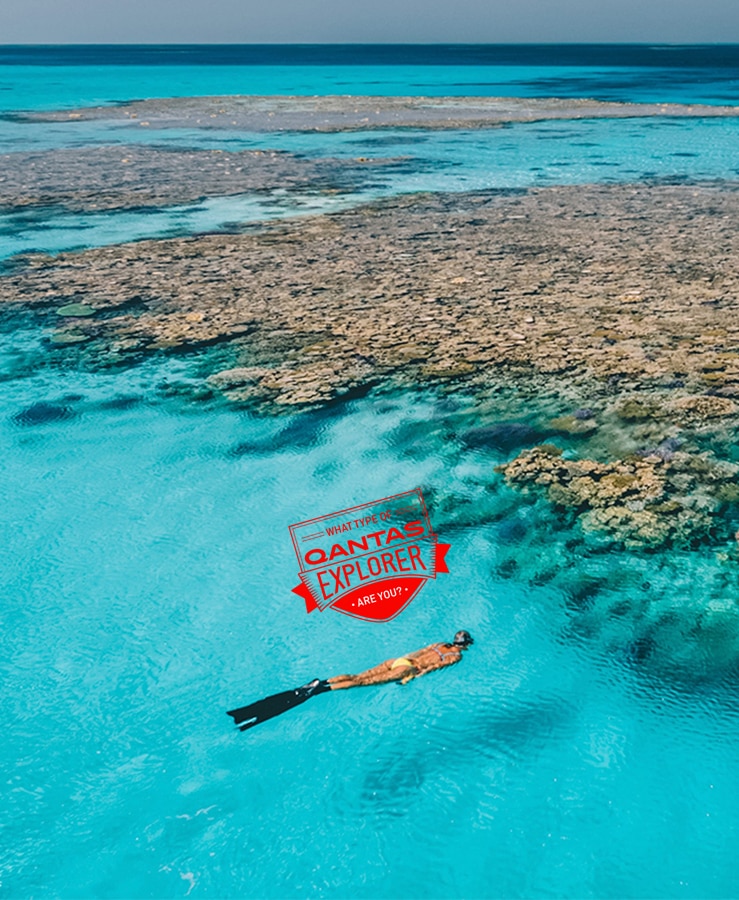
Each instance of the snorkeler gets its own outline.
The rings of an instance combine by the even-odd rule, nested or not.
[[[468,631],[459,630],[451,643],[436,643],[404,656],[391,659],[356,675],[340,675],[325,680],[315,679],[302,687],[280,693],[227,713],[232,716],[236,725],[243,731],[298,705],[318,694],[325,692],[392,682],[403,684],[429,672],[458,663],[462,658],[462,652],[475,642]]]
[[[456,633],[452,643],[436,643],[408,655],[389,660],[356,675],[341,675],[330,678],[320,684],[327,684],[331,691],[396,681],[404,684],[414,678],[440,668],[458,663],[462,658],[462,652],[474,642],[469,633],[463,630]]]

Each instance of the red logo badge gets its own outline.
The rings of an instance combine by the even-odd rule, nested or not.
[[[305,600],[307,612],[331,607],[344,614],[371,621],[387,621],[398,615],[418,593],[428,580],[448,571],[444,557],[450,545],[441,543],[433,532],[421,490],[418,489],[291,525],[290,531],[300,568],[301,584],[292,590]]]

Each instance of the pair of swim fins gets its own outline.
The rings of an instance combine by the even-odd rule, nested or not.
[[[330,691],[332,687],[326,680],[315,679],[307,684],[298,688],[273,695],[251,704],[227,712],[234,720],[240,731],[244,731],[299,705],[318,694]]]

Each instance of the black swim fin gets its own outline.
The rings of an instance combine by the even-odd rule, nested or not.
[[[235,725],[239,726],[239,731],[244,731],[303,703],[311,697],[332,690],[327,681],[314,678],[310,683],[295,689],[279,693],[234,710],[228,711],[228,715],[233,717]]]

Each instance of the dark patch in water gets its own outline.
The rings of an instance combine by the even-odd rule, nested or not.
[[[669,461],[673,459],[674,453],[682,445],[683,441],[673,436],[662,441],[657,445],[653,447],[644,448],[637,451],[637,455],[644,457],[653,456],[657,457],[665,461]]]
[[[425,135],[409,135],[372,137],[348,140],[346,143],[356,145],[379,146],[389,146],[407,144],[418,144],[428,142],[429,137]]]
[[[386,761],[387,765],[379,769],[371,770],[365,777],[361,795],[363,802],[372,804],[377,810],[390,815],[402,817],[406,815],[408,806],[421,788],[425,779],[424,766],[419,764],[420,760],[412,760],[402,756]]]
[[[103,410],[127,410],[141,403],[143,399],[139,396],[120,396],[103,401],[99,404],[99,408]]]
[[[19,426],[35,426],[72,419],[75,415],[70,407],[41,401],[30,406],[12,416],[13,423]]]
[[[572,611],[582,612],[592,607],[596,597],[601,591],[607,587],[608,583],[605,579],[583,576],[574,584],[568,586],[565,590],[565,606]]]
[[[518,562],[513,558],[502,560],[495,568],[495,574],[501,578],[507,579],[515,577],[518,573],[520,568]]]
[[[536,573],[529,579],[528,584],[532,587],[540,587],[549,583],[555,579],[559,573],[559,569],[556,567],[545,569]]]
[[[502,452],[508,452],[522,447],[534,445],[543,441],[552,435],[552,431],[547,431],[523,422],[510,421],[498,423],[494,425],[472,428],[462,434],[461,439],[466,446],[475,449],[493,449]]]
[[[507,543],[518,543],[526,536],[528,529],[526,523],[517,516],[513,516],[505,519],[497,525],[495,532],[496,537],[500,542]]]
[[[268,455],[286,447],[280,446],[278,434],[275,437],[239,442],[226,451],[226,456],[231,459],[238,459],[245,456],[256,455]]]
[[[633,610],[633,605],[627,600],[622,600],[613,605],[608,611],[609,618],[621,618],[630,614]]]
[[[454,723],[445,722],[443,726],[448,738],[443,742],[411,742],[403,754],[381,756],[365,778],[361,796],[364,803],[371,803],[373,811],[393,815],[407,815],[408,805],[426,782],[441,773],[448,773],[455,770],[460,761],[485,758],[494,759],[503,755],[515,759],[525,759],[540,752],[554,740],[560,739],[571,727],[573,717],[571,707],[561,700],[545,696],[534,696],[503,707],[500,700],[480,703],[474,713],[458,716]]]
[[[463,405],[461,401],[453,396],[448,396],[437,399],[435,403],[435,413],[442,415],[458,412]]]
[[[656,644],[653,638],[646,636],[637,639],[628,643],[625,648],[624,652],[624,656],[627,663],[636,664],[641,664],[648,660],[656,648]]]
[[[238,223],[224,223],[223,227],[218,227],[210,230],[194,231],[188,234],[194,238],[200,238],[212,236],[237,235],[244,233],[244,229]]]
[[[298,448],[305,449],[320,445],[324,431],[333,421],[344,413],[343,408],[336,406],[326,406],[320,410],[297,415],[281,430],[275,434],[259,439],[240,442],[232,447],[226,453],[226,457],[234,459],[251,455],[268,455],[273,453]]]
[[[571,713],[565,702],[545,697],[533,697],[507,709],[493,711],[492,715],[488,714],[471,732],[471,742],[482,752],[489,751],[506,752],[521,756],[540,749],[565,729],[571,720]]]

